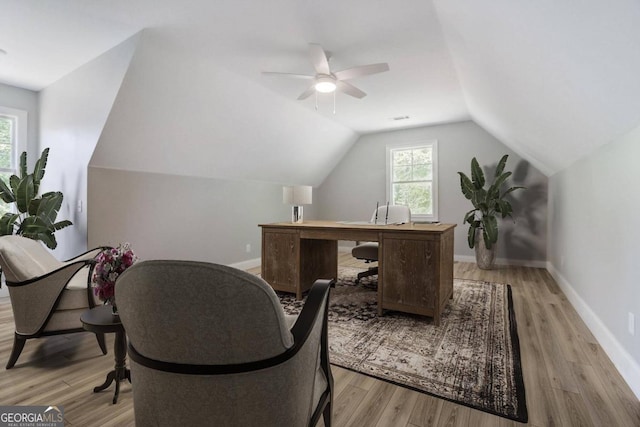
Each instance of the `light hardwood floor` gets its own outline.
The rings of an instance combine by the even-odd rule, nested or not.
[[[640,426],[640,404],[546,270],[520,267],[500,267],[491,271],[481,271],[473,264],[455,262],[454,277],[508,283],[512,285],[522,356],[522,361],[530,426]],[[107,372],[113,368],[113,334],[108,334],[109,355],[103,357],[93,335],[88,333],[66,335],[28,341],[16,366],[10,370],[4,370],[13,342],[13,323],[11,309],[7,299],[0,299],[0,405],[63,405],[67,424],[81,426],[126,426],[134,424],[131,386],[123,382],[118,403],[112,406],[113,386],[103,392],[94,394],[92,388],[102,383]],[[524,425],[377,380],[333,366],[335,381],[334,426],[401,426],[416,427],[439,426],[517,426]],[[340,265],[361,267],[365,265],[345,254],[340,254]]]

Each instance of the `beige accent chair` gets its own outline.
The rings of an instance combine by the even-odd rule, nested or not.
[[[333,379],[330,371],[327,338],[327,315],[330,280],[317,280],[312,287],[300,316],[289,316],[285,314],[273,289],[259,277],[227,266],[201,262],[183,261],[144,261],[135,264],[121,275],[116,284],[116,296],[121,320],[128,336],[135,417],[137,427],[152,426],[199,425],[220,426],[314,426],[322,415],[326,427],[331,425]]]
[[[387,205],[378,207],[377,212],[374,210],[370,223],[383,225],[386,224],[392,224],[409,223],[411,220],[411,214],[409,206],[397,205],[388,206],[388,216],[387,213]],[[368,263],[378,261],[379,245],[377,242],[368,242],[361,244],[357,244],[352,250],[352,257],[359,259],[364,260]],[[378,266],[371,267],[367,270],[358,274],[356,280],[357,284],[361,278],[378,274]]]
[[[15,325],[15,332],[13,348],[5,369],[13,368],[28,339],[44,336],[77,332],[85,332],[80,321],[80,316],[82,312],[96,305],[91,285],[91,277],[94,257],[98,255],[103,248],[94,249],[65,262],[58,261],[40,242],[17,235],[0,236],[0,266],[5,277],[9,292]],[[107,353],[104,334],[95,334],[103,354]]]

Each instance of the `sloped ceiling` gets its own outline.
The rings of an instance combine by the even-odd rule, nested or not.
[[[217,66],[214,59],[204,60],[189,50],[179,50],[168,44],[152,30],[145,30],[142,36],[90,163],[91,166],[179,175],[240,180],[266,181],[275,183],[319,185],[357,138],[357,134],[347,127],[311,112],[281,97],[274,97],[272,92],[256,83]]]
[[[480,2],[469,0],[434,0],[451,51],[470,114],[477,123],[549,175],[569,166],[578,159],[630,130],[640,123],[640,3],[634,0],[584,0],[577,2],[550,0],[525,1],[499,0]]]
[[[128,124],[138,140],[158,138],[172,113],[183,107],[187,113],[173,117],[189,127],[189,151],[177,142],[159,143],[166,155],[210,174],[214,168],[201,164],[203,158],[217,158],[218,171],[253,179],[270,179],[276,175],[263,166],[275,158],[302,156],[304,160],[287,179],[316,184],[360,133],[472,119],[543,171],[552,174],[640,123],[640,51],[637,47],[640,34],[640,4],[634,0],[563,2],[544,0],[533,2],[498,0],[483,3],[471,0],[342,1],[258,0],[236,1],[115,0],[107,2],[80,0],[47,0],[27,2],[0,0],[0,47],[9,53],[0,57],[0,81],[38,90],[146,27],[144,49],[134,59],[135,67],[124,81],[129,95],[121,90],[107,135],[112,143],[122,137],[118,126]],[[369,94],[360,101],[338,93],[334,116],[332,98],[320,98],[317,112],[312,99],[301,102],[295,99],[305,88],[305,82],[264,78],[259,72],[266,70],[309,74],[311,67],[305,50],[308,42],[320,43],[331,52],[334,70],[375,62],[389,62],[391,71],[352,82]],[[218,148],[233,140],[232,153],[245,153],[246,175],[230,167],[238,156]],[[142,107],[159,129],[134,120]],[[215,113],[227,121],[205,122],[202,112]],[[290,161],[273,162],[278,169],[291,169]],[[184,79],[161,93],[173,76]],[[94,157],[97,163],[106,161],[109,149]],[[132,167],[133,157],[120,156],[120,163]],[[163,167],[168,161],[147,163],[147,167]],[[178,130],[172,123],[168,135],[177,136]],[[398,116],[410,116],[405,122],[392,120]]]

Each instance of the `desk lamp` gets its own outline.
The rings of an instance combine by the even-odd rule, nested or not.
[[[283,203],[286,204],[292,205],[292,223],[303,223],[303,205],[312,203],[312,186],[283,186]]]

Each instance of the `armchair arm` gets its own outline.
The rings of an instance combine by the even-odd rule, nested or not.
[[[45,326],[47,321],[59,303],[64,288],[75,274],[86,266],[91,264],[93,260],[80,260],[65,265],[45,275],[37,277],[21,282],[7,282],[9,290],[16,328],[16,332],[22,335],[31,336],[39,334]]]
[[[108,246],[101,246],[94,248],[83,253],[77,256],[67,260],[62,263],[67,264],[76,261],[93,259],[94,258],[101,252],[108,249],[112,249],[112,247]]]
[[[326,300],[325,312],[328,307],[328,298],[329,288],[333,286],[335,282],[334,280],[319,279],[315,281],[310,290],[302,310],[291,330],[294,337],[294,347],[303,346],[307,338],[310,333],[317,316],[321,314],[319,309]]]

